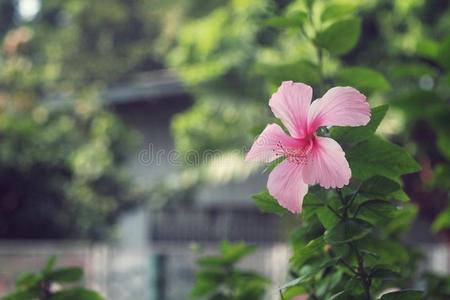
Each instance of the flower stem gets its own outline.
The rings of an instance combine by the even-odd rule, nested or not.
[[[372,299],[370,294],[371,280],[366,271],[364,265],[364,260],[358,248],[354,244],[350,242],[349,244],[350,246],[354,251],[357,258],[358,266],[358,272],[363,284],[365,295],[366,300],[370,300]]]
[[[366,270],[364,263],[364,259],[361,253],[356,244],[351,241],[347,243],[350,248],[355,254],[357,261],[357,271],[355,272],[353,268],[343,260],[341,258],[341,262],[349,268],[356,275],[361,279],[362,285],[364,289],[365,300],[373,300],[370,293],[371,283],[371,279]],[[339,198],[344,208],[343,217],[342,215],[342,220],[346,220],[348,217],[347,210],[352,204],[354,200],[359,192],[359,187],[354,193],[349,201],[347,202],[341,190],[340,189],[336,189]]]

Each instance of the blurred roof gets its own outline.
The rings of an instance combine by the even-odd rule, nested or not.
[[[181,82],[174,74],[174,73],[168,70],[157,70],[159,71],[146,72],[133,75],[130,79],[113,86],[105,90],[103,94],[103,98],[106,102],[114,104],[119,103],[125,103],[138,100],[149,100],[175,96],[179,95],[186,94],[185,86]]]
[[[102,103],[106,105],[113,105],[141,101],[153,101],[165,98],[169,99],[178,96],[183,96],[188,95],[186,88],[173,72],[169,70],[158,70],[149,72],[137,73],[124,80],[114,84],[104,90],[101,99]],[[73,98],[67,94],[49,95],[45,101],[45,105],[51,109],[62,109],[67,107],[73,105]]]

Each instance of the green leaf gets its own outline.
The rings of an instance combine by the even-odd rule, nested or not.
[[[329,229],[336,225],[340,220],[338,216],[328,207],[324,206],[317,209],[316,212],[317,215],[321,224],[327,229]],[[328,201],[328,205],[332,207],[335,211],[339,209],[341,205],[337,199],[333,198]]]
[[[364,67],[350,67],[339,70],[336,75],[337,79],[337,83],[341,85],[346,85],[354,87],[366,94],[370,94],[375,91],[388,91],[391,87],[389,83],[382,73],[370,68]]]
[[[250,254],[256,250],[258,248],[254,245],[249,245],[243,242],[231,243],[227,241],[223,241],[220,246],[220,250],[223,257],[226,263],[231,264],[236,262],[242,258]]]
[[[370,112],[372,113],[371,118],[369,122],[366,126],[356,127],[333,127],[331,130],[331,138],[335,139],[341,143],[351,144],[360,142],[365,140],[372,136],[385,116],[387,112],[389,105],[382,105],[371,109],[373,110]]]
[[[417,40],[416,49],[417,54],[421,56],[429,59],[436,60],[439,54],[440,48],[439,43],[435,41],[424,37]]]
[[[405,202],[410,200],[409,196],[401,189],[392,193],[391,194],[392,198],[396,200]]]
[[[328,6],[322,11],[321,18],[322,22],[326,22],[326,21],[339,19],[343,17],[346,17],[356,11],[357,6],[348,4],[333,4]]]
[[[322,263],[318,264],[309,264],[305,266],[301,269],[299,273],[299,277],[295,279],[290,281],[282,286],[280,289],[284,289],[292,287],[309,281],[321,270],[330,266],[335,265],[338,260],[339,259],[333,258],[335,259],[330,259]]]
[[[49,273],[54,267],[56,263],[57,259],[57,257],[55,256],[51,256],[47,261],[46,265],[43,270],[42,273],[45,274]]]
[[[303,60],[298,61],[290,62],[282,64],[258,64],[256,68],[257,73],[263,75],[276,85],[283,81],[290,80],[306,83],[312,85],[316,84],[320,82],[320,74],[317,66],[313,63],[309,61]]]
[[[225,260],[222,257],[218,256],[203,256],[198,259],[197,262],[198,265],[204,267],[220,267],[226,264]]]
[[[364,181],[360,188],[360,194],[366,197],[382,199],[387,200],[394,199],[400,201],[408,201],[409,199],[408,195],[403,191],[401,185],[397,182],[393,180],[386,177],[380,176],[374,176]]]
[[[403,290],[401,291],[393,292],[386,294],[385,294],[379,299],[382,300],[418,300],[422,299],[423,293],[422,291],[414,290]]]
[[[398,181],[400,175],[416,172],[420,170],[420,166],[418,164],[402,147],[388,142],[376,136],[372,136],[372,137],[358,144],[345,153],[351,167],[353,177],[364,180],[376,175],[384,176],[396,181]]]
[[[412,120],[427,118],[434,119],[438,113],[445,110],[443,105],[444,101],[435,91],[429,91],[412,89],[408,89],[405,93],[402,93],[398,95],[390,101],[390,104],[401,109],[405,115],[407,121]]]
[[[62,283],[69,283],[78,281],[82,278],[83,274],[83,270],[81,268],[77,267],[66,267],[68,268],[63,268],[55,270],[49,273],[46,277],[46,279],[52,281]]]
[[[359,190],[360,194],[370,197],[375,197],[384,198],[389,195],[396,191],[397,191],[401,188],[400,184],[388,178],[381,176],[374,176],[364,181],[361,186]]]
[[[307,245],[298,249],[298,248],[295,249],[294,254],[291,259],[292,263],[297,266],[299,267],[303,265],[305,261],[314,256],[321,255],[323,254],[324,248],[326,244],[322,236],[320,237],[310,241]]]
[[[281,216],[287,213],[288,211],[284,208],[280,206],[275,198],[270,195],[268,191],[263,191],[258,194],[253,195],[252,197],[256,204],[260,210],[266,213],[273,213],[278,215]]]
[[[300,11],[296,11],[298,12],[293,12],[286,16],[279,16],[270,18],[266,20],[266,24],[270,25],[271,26],[285,28],[300,28],[303,24],[308,18],[308,16],[306,12]]]
[[[311,281],[311,274],[306,274],[288,282],[281,287],[280,288],[281,290],[296,286],[303,283],[308,282],[310,279]]]
[[[384,229],[387,234],[392,233],[399,233],[408,231],[416,217],[418,210],[417,205],[405,205],[398,207],[389,223],[385,224]]]
[[[450,50],[450,36],[449,36],[441,42],[438,52],[437,57],[438,62],[444,67],[448,70],[450,70],[450,54],[449,56]]]
[[[328,50],[331,54],[336,55],[342,55],[347,53],[351,50],[356,46],[360,36],[361,30],[361,20],[358,18],[351,18],[349,19],[335,22],[317,35],[316,40],[318,45]]]
[[[268,174],[269,173],[279,164],[285,160],[285,157],[283,156],[276,159],[269,163],[263,171],[262,173],[264,174]],[[259,131],[262,132],[262,131],[263,130]]]
[[[311,193],[307,193],[304,198],[302,208],[303,206],[302,217],[304,220],[308,220],[313,216],[315,215],[316,211],[320,208],[324,206],[324,203],[315,195]]]
[[[26,272],[19,274],[19,275],[16,280],[16,287],[21,288],[28,288],[33,286],[40,282],[42,279],[42,277],[43,276],[35,274]]]
[[[349,300],[348,295],[346,295],[345,291],[340,291],[342,292],[339,292],[333,295],[329,298],[327,299],[330,300]]]
[[[353,241],[361,239],[365,236],[371,231],[372,227],[369,223],[359,219],[347,219],[349,220],[344,220],[337,224],[336,226],[325,232],[324,237],[325,241],[331,244],[347,243]]]
[[[437,232],[441,230],[450,228],[450,207],[448,207],[448,208],[439,214],[435,220],[432,225],[432,228],[434,232]]]
[[[38,291],[32,290],[34,291],[28,290],[24,290],[20,291],[17,291],[7,295],[1,298],[3,300],[32,300],[36,299],[40,296]]]
[[[344,274],[342,271],[337,270],[327,276],[323,277],[320,281],[317,282],[316,287],[316,295],[321,299],[325,298],[329,299],[330,298],[324,296],[329,292],[329,291],[334,290],[335,287],[340,283],[342,279]]]
[[[385,222],[394,216],[396,209],[394,205],[387,201],[381,200],[370,200],[362,203],[359,207],[357,216],[362,219],[374,225],[379,225]]]
[[[390,78],[395,79],[397,79],[411,77],[415,78],[420,77],[424,75],[429,75],[433,76],[436,75],[436,69],[426,64],[420,63],[410,63],[408,64],[402,64],[394,67],[389,73]]]
[[[369,274],[369,276],[375,279],[381,279],[386,281],[389,280],[394,280],[398,278],[399,276],[400,275],[396,272],[395,272],[388,268],[381,266],[377,266],[372,268]]]
[[[82,288],[71,288],[73,289],[69,289],[58,292],[53,295],[48,299],[50,300],[106,300],[101,295],[96,292],[95,291]]]
[[[195,298],[199,298],[204,297],[207,295],[211,295],[211,294],[215,293],[216,289],[217,289],[218,283],[210,280],[197,280],[194,285],[191,291],[191,296]]]
[[[282,292],[284,300],[291,300],[295,299],[298,295],[307,294],[305,287],[301,286],[295,286],[288,288]]]

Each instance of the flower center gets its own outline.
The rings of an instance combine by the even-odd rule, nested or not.
[[[290,148],[284,147],[280,141],[276,144],[277,148],[277,155],[281,155],[286,157],[289,162],[294,163],[300,165],[306,165],[308,160],[308,156],[310,153],[313,147],[313,138],[315,137],[307,137],[309,138],[305,139],[305,144],[302,144],[304,145],[300,147]]]

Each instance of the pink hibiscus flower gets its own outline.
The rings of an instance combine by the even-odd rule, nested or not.
[[[312,97],[312,88],[305,84],[288,81],[282,83],[277,92],[273,94],[269,102],[269,106],[276,117],[280,119],[289,132],[289,137],[278,124],[269,124],[259,136],[246,156],[246,160],[254,160],[270,162],[280,157],[287,158],[276,166],[269,176],[267,186],[269,193],[276,198],[280,205],[294,213],[301,212],[303,199],[308,190],[308,185],[318,184],[325,188],[331,188],[342,187],[348,184],[351,176],[351,171],[342,149],[336,141],[330,138],[317,136],[316,131],[323,126],[358,126],[365,125],[369,122],[371,114],[366,97],[357,90],[351,87],[334,87],[327,91],[323,97],[311,103]]]

